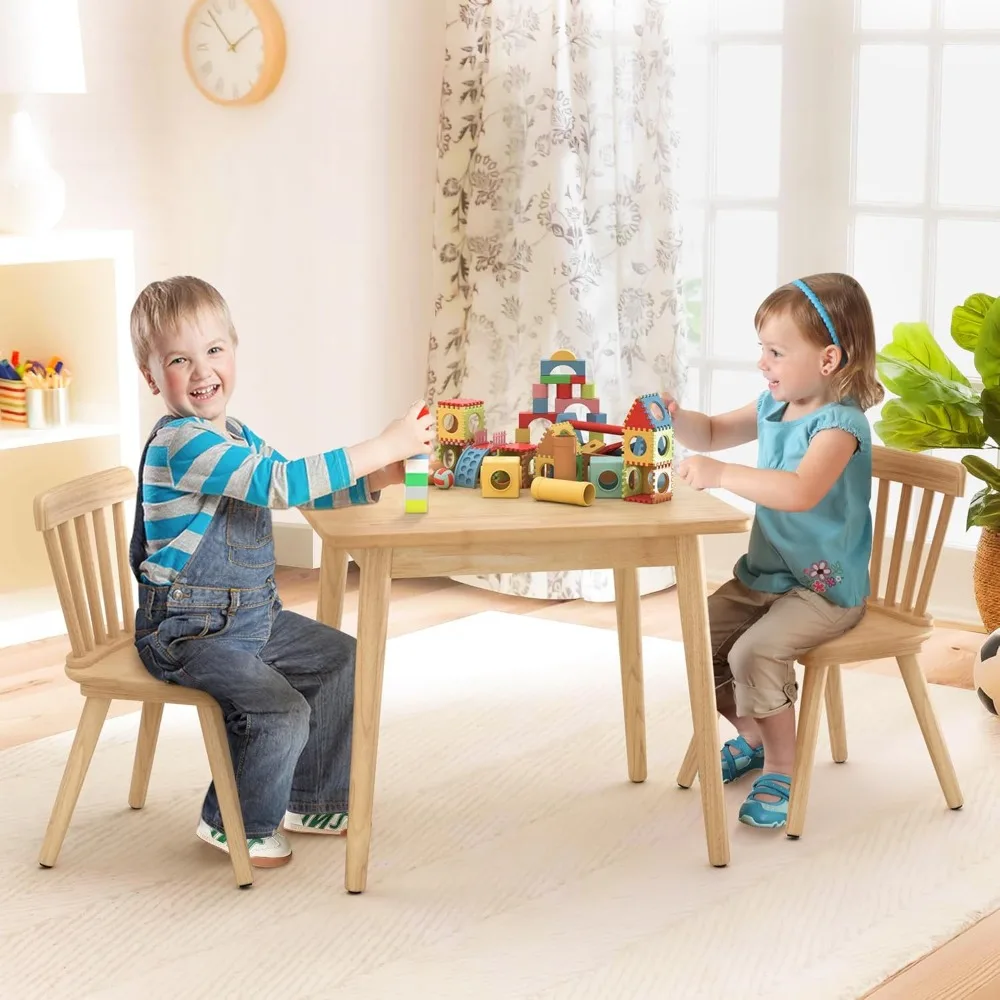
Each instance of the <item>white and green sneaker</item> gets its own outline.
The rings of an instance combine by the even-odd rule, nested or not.
[[[286,812],[283,824],[284,828],[287,832],[308,833],[332,835],[342,835],[346,833],[348,822],[348,814],[344,812],[305,814]]]
[[[287,839],[277,830],[272,836],[248,838],[247,841],[251,863],[254,867],[265,868],[278,867],[285,864],[291,859],[292,851]],[[196,831],[198,838],[227,854],[229,850],[226,833],[211,826],[201,819]]]

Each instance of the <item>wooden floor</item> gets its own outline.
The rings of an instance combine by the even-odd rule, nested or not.
[[[63,637],[0,650],[0,750],[75,728],[82,704],[77,687],[66,679],[62,667],[69,641]],[[605,628],[615,628],[615,605],[568,601],[545,602],[495,594],[464,586],[447,579],[393,581],[389,636],[401,635],[489,609]],[[869,994],[871,1000],[994,1000],[1000,996],[1000,911],[986,919]],[[972,661],[984,637],[975,633],[939,628],[926,648],[923,662],[929,682],[969,688],[972,683]],[[643,634],[681,640],[676,595],[672,590],[642,598]],[[278,571],[279,589],[286,608],[314,615],[319,571],[286,569]],[[355,634],[357,616],[358,578],[352,566],[344,612],[343,630]],[[897,673],[894,660],[861,663],[856,668],[892,675]],[[111,716],[137,710],[137,704],[112,703]]]

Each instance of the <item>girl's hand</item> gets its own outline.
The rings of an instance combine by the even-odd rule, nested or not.
[[[726,463],[704,456],[692,456],[681,462],[677,469],[677,474],[679,478],[698,490],[717,488],[721,487],[722,474]]]
[[[403,483],[405,479],[405,461],[398,461],[384,467],[371,474],[368,478],[369,489],[373,492],[379,491],[389,486]]]

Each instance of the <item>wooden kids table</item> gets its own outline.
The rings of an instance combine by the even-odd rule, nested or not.
[[[747,531],[750,517],[716,497],[676,483],[673,500],[653,505],[607,499],[586,507],[535,501],[523,489],[519,499],[484,499],[479,489],[431,490],[428,514],[404,514],[403,487],[387,488],[377,504],[330,511],[302,511],[323,542],[317,618],[339,628],[349,555],[360,567],[355,695],[345,882],[348,892],[360,893],[366,888],[391,579],[498,573],[611,568],[614,572],[628,776],[633,783],[645,780],[647,769],[638,567],[675,566],[709,861],[715,866],[726,866],[730,857],[719,757],[718,733],[701,535]]]

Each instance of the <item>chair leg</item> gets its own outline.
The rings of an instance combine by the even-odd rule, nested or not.
[[[85,702],[49,820],[39,856],[39,865],[49,869],[55,865],[68,828],[97,743],[111,704],[111,699],[88,697]]]
[[[790,839],[798,839],[802,833],[807,805],[821,714],[821,703],[826,687],[828,669],[826,665],[804,667],[804,679],[797,727],[795,757],[786,830],[786,836]]]
[[[958,810],[963,804],[963,798],[951,758],[942,734],[929,697],[926,681],[917,657],[913,655],[897,657],[897,662],[940,784],[949,808]]]
[[[224,720],[219,705],[198,707],[199,718],[227,840],[227,844],[236,880],[240,888],[249,888],[253,882],[253,875],[236,783]]]
[[[832,758],[837,763],[845,762],[848,756],[846,726],[843,700],[841,667],[837,665],[829,665],[825,691],[826,710]]]
[[[692,737],[680,768],[677,775],[676,781],[679,787],[686,789],[691,787],[698,772],[697,751],[696,744],[694,738]]]
[[[137,810],[143,808],[146,798],[157,741],[164,707],[162,703],[145,702],[142,707],[140,724],[128,801],[131,808]]]

